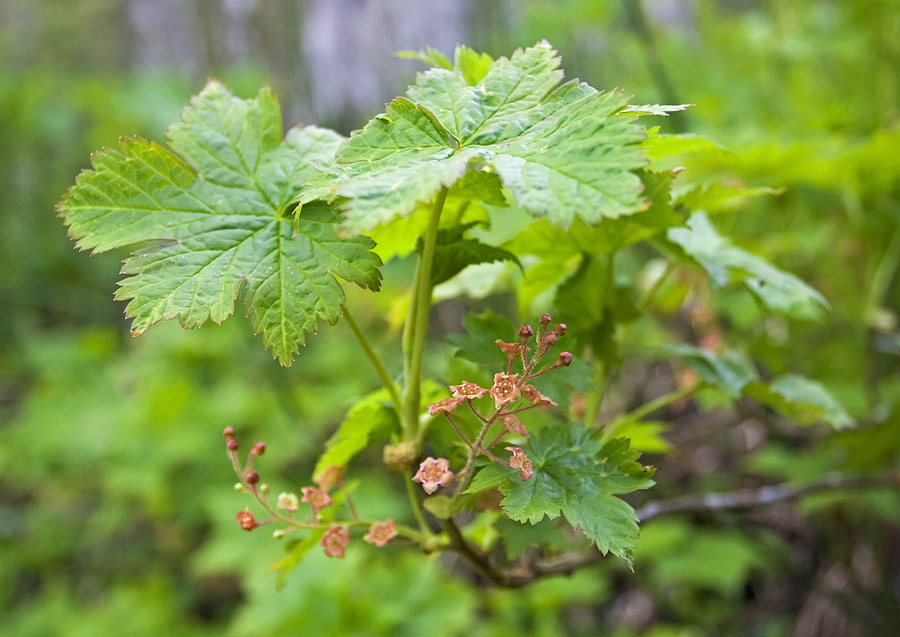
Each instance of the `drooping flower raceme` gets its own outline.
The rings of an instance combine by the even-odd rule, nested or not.
[[[429,495],[434,493],[439,486],[448,486],[455,475],[449,469],[449,461],[444,458],[438,458],[428,457],[421,463],[417,472],[412,480],[421,483],[424,491]]]

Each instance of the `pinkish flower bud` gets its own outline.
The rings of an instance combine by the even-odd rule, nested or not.
[[[419,469],[412,480],[421,483],[424,491],[429,495],[435,492],[439,486],[448,486],[455,475],[449,469],[449,461],[444,458],[437,458],[429,457],[420,463]]]
[[[451,397],[442,399],[428,406],[428,414],[434,416],[441,412],[452,413],[458,405],[462,403],[465,399],[464,397]]]
[[[346,528],[339,526],[333,526],[323,534],[320,542],[326,556],[342,559],[345,555],[345,548],[349,541],[349,533]]]
[[[549,348],[553,346],[557,343],[558,337],[555,332],[548,332],[543,338],[543,344]]]
[[[384,547],[391,539],[397,535],[395,523],[391,518],[383,522],[377,522],[372,524],[367,534],[363,538],[365,541],[378,547]]]
[[[340,483],[343,478],[344,468],[336,465],[329,465],[313,478],[314,482],[323,490],[327,490],[332,488],[336,485]]]
[[[562,336],[566,334],[567,330],[567,325],[563,323],[559,323],[555,326],[554,331],[558,336]]]
[[[314,512],[316,512],[322,508],[331,504],[332,500],[328,493],[320,489],[312,487],[303,487],[301,490],[302,496],[301,501],[310,504]]]
[[[292,512],[298,511],[299,503],[297,496],[293,493],[282,492],[277,499],[277,508]]]
[[[255,444],[251,451],[252,455],[260,456],[264,454],[266,448],[265,443],[260,441]]]
[[[490,395],[495,401],[495,408],[499,409],[504,405],[513,402],[519,398],[520,392],[517,384],[518,374],[510,374],[496,373],[494,377],[494,383],[490,391]]]
[[[237,440],[233,438],[229,438],[227,441],[227,449],[230,451],[237,451],[237,450],[239,446]]]
[[[245,477],[245,481],[252,486],[257,484],[261,480],[258,474],[255,470],[247,473]]]
[[[505,449],[512,452],[509,463],[511,468],[520,470],[520,475],[523,481],[526,481],[533,477],[534,473],[532,462],[520,447],[506,447]]]
[[[256,521],[252,513],[248,507],[243,511],[238,512],[235,516],[236,520],[243,530],[247,531],[251,531],[259,525]]]
[[[226,426],[223,431],[223,435],[226,439],[233,438],[235,434],[234,428],[230,426]]]
[[[452,386],[449,387],[453,394],[453,398],[475,399],[480,398],[488,394],[488,390],[470,382],[462,381],[460,385]]]
[[[573,358],[572,352],[562,352],[558,358],[558,363],[560,366],[567,367],[571,365]]]
[[[541,315],[540,320],[541,325],[547,326],[551,321],[552,319],[550,315],[551,314],[545,313]]]
[[[523,343],[528,341],[534,333],[533,328],[529,325],[525,325],[520,327],[518,331],[518,335],[520,339]]]

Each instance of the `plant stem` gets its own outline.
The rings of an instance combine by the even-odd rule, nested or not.
[[[702,387],[702,382],[691,386],[681,388],[674,390],[647,402],[628,413],[623,416],[624,419],[631,420],[639,420],[660,409],[672,403],[682,399],[690,395]]]
[[[431,532],[424,517],[420,502],[417,495],[414,484],[408,474],[404,474],[403,480],[406,486],[407,494],[411,509],[418,525],[425,539],[431,536]]]
[[[350,328],[389,394],[394,405],[394,407],[399,419],[401,416],[401,399],[395,384],[368,341],[349,311],[347,305],[342,305],[343,317]]]
[[[401,420],[404,441],[420,443],[420,426],[419,421],[421,394],[421,372],[432,292],[431,280],[432,268],[440,218],[448,192],[446,186],[435,196],[430,223],[424,238],[423,250],[419,258],[416,274],[415,286],[404,334],[405,362]]]

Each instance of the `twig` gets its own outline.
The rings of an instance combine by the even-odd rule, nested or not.
[[[840,474],[827,474],[817,481],[803,485],[793,485],[783,484],[739,491],[686,496],[664,501],[652,502],[637,510],[638,519],[642,523],[657,517],[679,513],[696,512],[712,512],[736,510],[745,510],[772,504],[776,502],[793,500],[815,493],[829,490],[900,486],[900,472],[870,476],[848,476]]]

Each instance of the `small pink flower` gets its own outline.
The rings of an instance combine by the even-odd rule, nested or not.
[[[249,508],[247,508],[243,511],[241,511],[236,514],[236,520],[243,530],[247,531],[251,531],[259,525]]]
[[[397,533],[395,523],[391,518],[383,522],[377,522],[372,524],[368,532],[363,538],[365,541],[378,547],[384,547]]]
[[[520,391],[516,384],[518,378],[518,374],[512,374],[496,373],[494,377],[494,383],[490,390],[490,395],[495,401],[495,408],[499,409],[504,405],[513,402],[520,397]]]
[[[453,397],[456,398],[473,399],[480,398],[488,394],[488,390],[477,385],[463,380],[460,385],[454,386],[449,386],[449,388],[453,393]]]
[[[324,550],[325,556],[343,559],[345,555],[345,548],[349,541],[349,533],[347,529],[341,526],[333,526],[323,534],[320,543]]]
[[[434,416],[441,412],[452,413],[460,403],[461,403],[466,399],[463,397],[451,397],[442,399],[428,406],[428,411],[429,415]]]
[[[331,504],[333,499],[324,491],[313,487],[304,487],[301,489],[302,495],[301,501],[310,504],[314,512],[318,512],[322,508]]]
[[[499,417],[499,421],[503,424],[505,431],[509,433],[521,435],[525,437],[529,437],[529,433],[522,422],[517,416],[510,414],[505,414]]]
[[[532,462],[520,447],[506,447],[505,449],[512,452],[509,463],[511,468],[516,469],[520,469],[520,475],[523,481],[526,481],[533,477],[534,473]]]
[[[532,406],[551,406],[556,407],[559,405],[548,397],[544,395],[534,387],[530,385],[523,385],[520,389],[522,396],[531,402]]]
[[[444,458],[436,459],[432,457],[428,457],[421,463],[417,472],[412,480],[422,484],[423,489],[427,494],[431,494],[435,492],[439,486],[448,486],[455,475],[449,469],[449,461]]]

